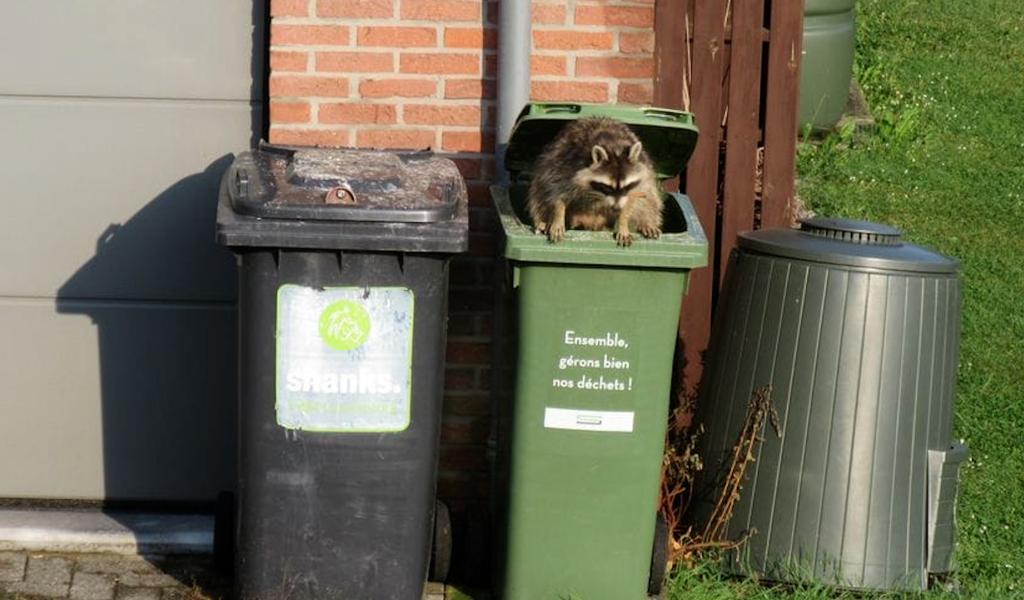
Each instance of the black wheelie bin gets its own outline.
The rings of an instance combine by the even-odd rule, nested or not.
[[[469,226],[465,184],[453,163],[430,153],[264,146],[239,155],[223,179],[217,217],[217,240],[235,252],[239,267],[239,441],[235,565],[238,599],[420,599],[433,553],[433,578],[443,577],[450,543],[445,537],[446,509],[434,507],[444,367],[449,257],[466,250]]]

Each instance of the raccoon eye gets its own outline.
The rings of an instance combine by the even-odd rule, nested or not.
[[[622,187],[620,191],[624,194],[629,192],[635,188],[636,188],[640,181],[634,181],[629,183]]]
[[[603,194],[610,195],[615,194],[615,189],[609,185],[599,182],[594,181],[590,182],[590,186],[593,190]]]

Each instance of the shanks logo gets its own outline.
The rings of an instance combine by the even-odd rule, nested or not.
[[[338,350],[346,351],[358,348],[364,344],[369,337],[371,329],[371,319],[365,308],[357,302],[352,300],[340,300],[329,305],[322,313],[319,322],[319,332],[322,339],[330,346]]]

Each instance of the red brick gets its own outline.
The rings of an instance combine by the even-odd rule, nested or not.
[[[465,513],[469,506],[476,507],[480,506],[483,499],[487,497],[490,487],[486,472],[479,474],[475,477],[467,473],[439,471],[438,476],[438,496],[443,499],[453,513]]]
[[[653,27],[654,17],[654,7],[601,6],[577,6],[575,14],[575,24],[580,25],[600,25],[644,28]]]
[[[317,72],[360,72],[385,73],[394,71],[394,61],[391,53],[380,53],[356,51],[352,52],[317,52],[315,64]]]
[[[491,206],[490,188],[491,182],[487,181],[471,181],[466,183],[467,187],[468,198],[471,206]],[[493,147],[493,145],[485,151],[489,152]],[[477,222],[471,222],[471,228]]]
[[[403,53],[400,57],[400,72],[405,73],[436,74],[480,74],[480,56],[473,54],[410,53]]]
[[[531,99],[539,101],[570,101],[593,102],[607,102],[609,93],[608,83],[599,82],[549,81],[534,81],[531,85]]]
[[[481,159],[475,158],[453,158],[453,160],[459,170],[461,175],[466,179],[475,179],[479,177],[481,170]],[[454,279],[454,270],[457,265],[452,263],[453,277]],[[472,269],[475,273],[475,265],[470,264],[469,266],[474,268]]]
[[[496,48],[497,44],[497,31],[493,28],[482,29],[478,28],[453,28],[449,27],[445,29],[444,42],[445,47],[453,48],[492,49]]]
[[[477,342],[469,342],[449,341],[447,345],[446,360],[447,364],[465,364],[482,365],[489,364],[490,358],[490,345]]]
[[[481,162],[481,178],[487,181],[491,181],[494,177],[496,164],[493,156],[488,156]],[[486,210],[493,211],[493,207],[487,207]]]
[[[406,97],[425,97],[434,96],[437,92],[437,82],[433,80],[415,79],[369,79],[362,81],[359,85],[359,95],[365,98]]]
[[[279,72],[303,72],[307,70],[308,60],[309,54],[305,52],[295,52],[274,50],[270,52],[270,66],[272,71]]]
[[[436,28],[424,27],[363,26],[358,28],[357,33],[358,44],[362,46],[375,46],[404,48],[409,47],[435,47],[437,43],[437,33]]]
[[[624,82],[619,84],[618,93],[618,101],[623,103],[644,105],[651,104],[653,100],[653,86],[648,83],[626,83]]]
[[[489,313],[484,315],[480,315],[479,320],[479,330],[480,334],[490,337],[493,332],[493,317]]]
[[[289,97],[343,97],[348,95],[348,80],[344,78],[324,76],[280,75],[272,75],[269,84],[269,94],[272,98]]]
[[[295,25],[273,24],[271,30],[271,45],[346,45],[349,41],[349,28],[344,26],[324,25]]]
[[[310,0],[271,0],[270,9],[271,16],[307,16],[309,8]]]
[[[318,122],[326,124],[391,124],[396,122],[396,110],[394,105],[372,104],[321,104],[318,113]]]
[[[456,288],[452,288],[450,298],[450,306],[453,310],[464,311],[473,311],[488,310],[494,307],[494,292],[490,289],[475,289],[469,290]]]
[[[480,126],[481,118],[481,111],[479,106],[463,105],[406,105],[403,110],[404,122],[408,124],[472,126]]]
[[[614,38],[613,33],[608,31],[592,32],[573,30],[538,30],[533,32],[534,48],[539,49],[574,50],[610,50],[613,46]]]
[[[462,315],[457,318],[450,318],[448,322],[448,328],[447,333],[449,341],[458,336],[472,336],[476,334],[476,328],[475,319],[469,315]],[[467,283],[469,275],[462,274],[458,269],[452,268],[450,271],[450,281],[452,285],[463,283]]]
[[[316,0],[316,16],[325,17],[368,18],[390,17],[394,15],[393,0]]]
[[[531,75],[567,75],[567,58],[564,56],[543,56],[533,55],[531,58]]]
[[[497,247],[494,237],[489,232],[485,234],[481,233],[471,233],[469,241],[469,254],[476,256],[495,256]]]
[[[487,206],[485,203],[484,206],[474,206],[469,209],[470,230],[484,232],[493,231],[498,227],[499,223],[496,212],[492,206]],[[482,182],[484,184],[483,191],[486,192],[488,200],[490,199],[490,192],[489,188],[493,181],[487,180]],[[480,282],[488,284],[493,282],[490,280]]]
[[[621,78],[652,78],[654,73],[654,63],[652,58],[629,58],[613,56],[607,57],[577,57],[576,62],[576,76],[591,76]]]
[[[445,415],[469,416],[482,415],[486,415],[490,413],[490,398],[486,395],[450,395],[445,398],[443,410]]]
[[[479,21],[481,17],[481,0],[402,0],[401,19],[421,19],[433,21]]]
[[[441,469],[448,469],[462,471],[482,471],[487,468],[486,453],[486,448],[482,447],[466,446],[444,446],[441,448],[439,465]]]
[[[490,420],[483,418],[451,417],[444,420],[442,424],[441,437],[442,443],[453,445],[481,445],[486,443],[490,433]]]
[[[495,97],[496,89],[496,82],[492,79],[483,79],[449,79],[445,81],[445,97],[450,99],[477,98],[482,98],[491,99]]]
[[[475,369],[469,368],[445,368],[445,390],[457,390],[474,389],[476,384],[476,376]]]
[[[441,146],[444,151],[481,152],[491,152],[494,146],[494,134],[477,131],[445,131],[442,135],[442,142]]]
[[[349,146],[349,130],[319,130],[281,129],[273,126],[270,131],[270,142],[279,144],[292,145],[306,145],[328,147]]]
[[[423,149],[433,146],[435,137],[434,131],[428,130],[388,128],[384,129],[372,129],[356,131],[356,144],[361,147],[378,148],[409,149]]]
[[[653,32],[621,32],[619,35],[619,48],[622,53],[653,53],[655,42],[655,36]]]
[[[311,108],[308,102],[270,102],[270,122],[274,124],[287,123],[306,123],[310,122]]]
[[[534,3],[532,10],[532,22],[535,24],[564,24],[566,19],[566,8],[562,5],[545,5]]]

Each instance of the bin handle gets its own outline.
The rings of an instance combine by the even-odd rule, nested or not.
[[[686,114],[680,111],[655,107],[650,107],[642,109],[645,116],[671,121],[679,121],[681,115]]]
[[[235,165],[232,167],[233,171],[233,176],[230,178],[234,185],[234,192],[236,198],[244,199],[250,194],[250,179],[247,170],[240,166]]]
[[[354,190],[346,182],[330,189],[325,195],[324,200],[325,204],[341,204],[345,205],[358,204]]]
[[[548,114],[553,113],[567,112],[570,113],[578,113],[582,110],[580,104],[566,103],[555,103],[553,104],[544,104],[544,112]]]

